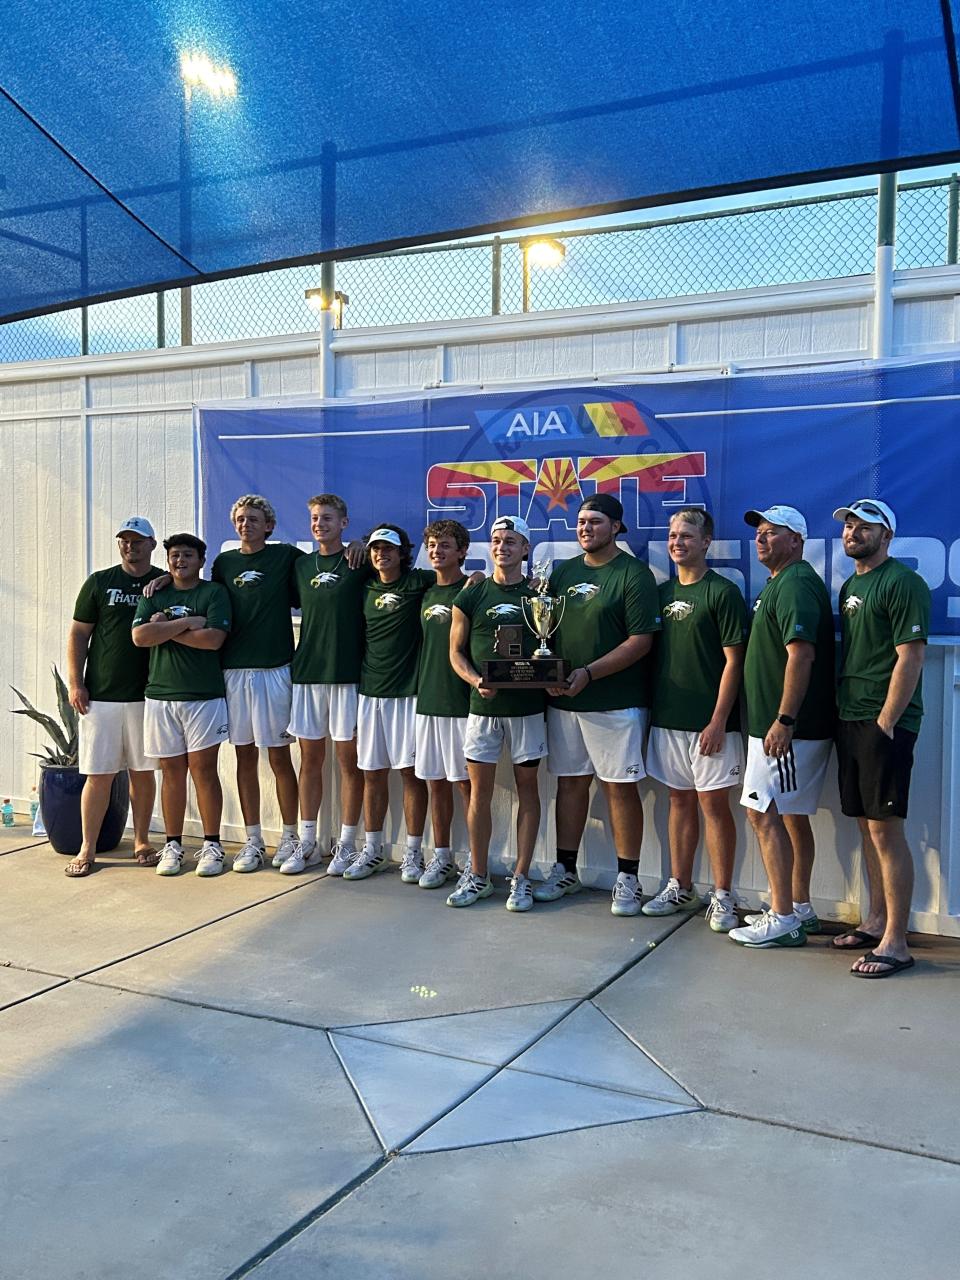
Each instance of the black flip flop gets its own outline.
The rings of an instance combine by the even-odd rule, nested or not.
[[[886,956],[869,951],[862,959],[868,962],[874,962],[889,966],[881,971],[872,973],[859,970],[851,969],[851,975],[859,978],[870,979],[878,979],[890,976],[913,967],[916,962],[912,956],[904,960],[891,956]]]
[[[836,937],[832,944],[833,949],[842,950],[859,950],[862,946],[874,946],[881,941],[879,937],[861,929],[851,929]],[[856,940],[851,943],[841,943],[836,939],[840,937],[850,937]]]

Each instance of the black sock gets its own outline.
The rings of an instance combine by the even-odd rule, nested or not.
[[[628,874],[636,877],[638,876],[639,860],[617,858],[617,864],[618,873]]]
[[[562,849],[556,849],[556,861],[562,865],[567,872],[572,873],[576,872],[577,865],[578,851]]]
[[[175,842],[182,845],[182,833],[174,835],[167,834],[165,837],[166,843]]]
[[[204,842],[209,842],[219,844],[220,842],[220,837],[219,832],[212,834],[204,834],[203,838]]]

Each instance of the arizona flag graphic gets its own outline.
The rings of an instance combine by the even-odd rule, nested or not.
[[[647,414],[632,402],[594,402],[583,404],[583,409],[593,426],[598,436],[605,437],[641,436],[650,434],[651,427],[655,425],[655,420],[652,415]]]

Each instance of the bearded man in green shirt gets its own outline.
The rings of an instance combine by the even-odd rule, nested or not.
[[[88,875],[95,861],[96,845],[116,773],[125,768],[129,771],[131,809],[134,829],[134,857],[140,866],[155,866],[160,858],[149,842],[149,826],[155,798],[155,761],[146,756],[143,743],[144,695],[149,658],[134,647],[130,627],[145,585],[163,572],[150,564],[157,540],[151,523],[140,515],[125,520],[116,534],[121,563],[89,575],[76,600],[67,646],[67,680],[70,703],[79,714],[79,770],[86,778],[81,799],[82,844],[77,856],[64,868],[67,876],[79,878]]]
[[[840,589],[840,614],[843,654],[839,685],[839,720],[837,738],[841,806],[844,814],[858,819],[869,883],[869,908],[861,926],[833,940],[837,950],[855,949],[865,944],[876,946],[855,962],[851,971],[860,978],[883,978],[913,966],[906,937],[914,878],[913,861],[904,831],[915,742],[923,714],[921,679],[931,611],[930,591],[924,579],[888,554],[896,529],[896,515],[885,502],[864,498],[834,511],[834,518],[843,522],[843,548],[855,563],[855,573]]]
[[[770,885],[771,909],[746,917],[746,926],[730,930],[729,938],[751,948],[793,947],[804,945],[809,933],[819,932],[820,924],[809,900],[814,844],[809,816],[816,812],[830,756],[835,722],[834,661],[834,626],[830,599],[822,579],[802,555],[808,527],[801,512],[783,503],[764,510],[748,510],[743,520],[756,530],[757,557],[771,575],[754,604],[753,619],[743,668],[748,712],[748,745],[741,804],[746,807],[759,843]]]

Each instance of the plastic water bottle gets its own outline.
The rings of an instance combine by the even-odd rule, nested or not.
[[[0,809],[0,816],[2,816],[2,825],[5,827],[12,827],[14,824],[14,810],[10,798],[5,798]]]
[[[30,805],[30,820],[32,826],[35,823],[39,807],[39,800],[36,786],[31,790]]]

